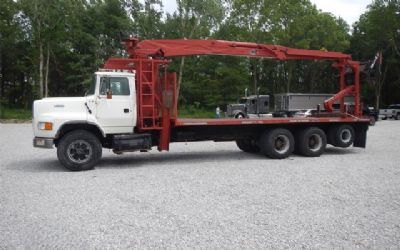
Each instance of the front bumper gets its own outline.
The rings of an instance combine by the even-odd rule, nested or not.
[[[33,140],[33,145],[34,147],[43,148],[53,148],[54,140],[49,138],[45,138],[35,137]]]

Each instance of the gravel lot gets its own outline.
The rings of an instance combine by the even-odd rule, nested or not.
[[[382,121],[370,128],[367,149],[350,148],[344,149],[328,148],[326,153],[318,158],[307,158],[296,156],[283,160],[272,160],[239,151],[234,143],[216,143],[210,142],[173,144],[169,153],[137,153],[117,156],[105,149],[101,164],[95,170],[83,172],[68,172],[59,165],[55,150],[34,149],[31,142],[33,136],[30,124],[0,124],[0,141],[3,145],[0,150],[0,249],[151,249],[155,248],[164,249],[202,248],[213,249],[339,249],[399,249],[400,231],[400,121]]]

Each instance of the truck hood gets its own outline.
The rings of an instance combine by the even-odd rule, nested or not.
[[[65,115],[65,113],[72,113],[79,114],[81,117],[86,119],[87,109],[85,105],[87,101],[87,97],[57,97],[53,98],[46,98],[39,100],[35,100],[33,107],[33,116],[34,118],[46,116],[51,116],[54,118]]]

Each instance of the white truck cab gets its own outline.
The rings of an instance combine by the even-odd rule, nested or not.
[[[33,107],[33,124],[34,138],[33,143],[35,147],[48,148],[52,148],[54,144],[59,148],[60,138],[65,134],[71,131],[76,131],[80,128],[88,130],[95,134],[99,141],[111,135],[122,134],[132,134],[136,125],[137,119],[137,110],[135,80],[135,73],[120,72],[100,71],[94,74],[93,81],[85,97],[67,97],[45,98],[34,102]],[[79,151],[76,147],[92,147],[87,153],[93,154],[93,145],[81,142],[75,145],[75,150],[82,154],[75,154],[75,163],[83,163],[87,160],[81,150]],[[74,145],[68,145],[71,147],[69,151],[74,153]],[[74,154],[68,156],[74,164]]]

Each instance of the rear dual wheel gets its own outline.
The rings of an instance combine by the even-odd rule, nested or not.
[[[325,150],[327,142],[327,139],[324,131],[319,128],[315,127],[309,127],[311,128],[306,128],[301,131],[297,134],[296,143],[296,152],[302,155],[309,157],[319,157]]]
[[[259,144],[261,153],[271,158],[276,159],[282,159],[286,158],[292,154],[295,148],[298,153],[305,156],[310,157],[317,157],[324,153],[326,148],[327,140],[326,135],[324,131],[316,127],[312,127],[310,128],[306,128],[298,133],[296,137],[296,146],[295,141],[293,134],[289,130],[280,128],[274,129],[269,131],[265,131],[261,136]]]
[[[294,149],[294,138],[291,132],[287,129],[277,128],[278,129],[268,130],[263,133],[260,139],[259,144],[261,153],[273,159],[282,159],[286,158],[291,155]]]
[[[328,134],[329,143],[336,147],[339,147],[346,148],[352,145],[354,141],[355,137],[355,132],[353,127],[349,125],[344,124],[342,125],[335,126],[330,128]]]

